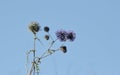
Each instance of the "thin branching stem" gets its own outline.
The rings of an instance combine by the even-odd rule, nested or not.
[[[50,53],[50,52],[45,55],[40,57],[40,59],[46,58],[47,57],[51,55],[57,51],[59,51],[59,49],[56,50],[52,51],[54,50],[49,50],[53,52]]]
[[[48,49],[40,56],[40,58],[45,56],[47,54],[45,53],[49,53],[48,52],[57,40],[57,38],[55,41],[53,40],[50,45]]]
[[[52,36],[51,36],[49,32],[48,33],[48,34],[50,37],[53,42],[54,40]]]
[[[43,45],[42,41],[37,37],[35,38],[41,43],[39,44]]]
[[[35,75],[35,62],[36,50],[36,33],[34,36],[34,44],[33,57],[33,75]]]

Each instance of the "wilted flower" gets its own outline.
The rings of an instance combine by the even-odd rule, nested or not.
[[[49,32],[49,27],[45,26],[44,29],[45,32]]]
[[[67,39],[66,35],[67,37],[67,32],[63,30],[59,30],[61,31],[57,31],[56,34],[57,38],[61,41],[66,41]]]
[[[67,51],[67,47],[66,46],[62,46],[61,45],[60,50],[64,52],[62,53],[66,53]]]
[[[49,40],[49,35],[45,35],[45,39],[48,40]]]
[[[40,29],[39,23],[35,22],[33,22],[29,25],[29,29],[34,33],[32,34],[36,34],[36,31],[37,33]]]
[[[67,39],[71,41],[74,41],[76,37],[76,35],[73,31],[69,31],[68,33],[67,31]]]

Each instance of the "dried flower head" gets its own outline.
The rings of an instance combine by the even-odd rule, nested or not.
[[[40,29],[39,23],[35,22],[33,22],[29,25],[29,29],[34,33],[32,34],[36,34],[36,31],[37,33]]]
[[[59,40],[62,41],[62,42],[67,40],[66,35],[67,37],[67,32],[63,30],[60,30],[56,32],[56,35]]]
[[[67,47],[65,46],[61,46],[60,49],[63,53],[66,53],[67,51]]]
[[[74,41],[76,37],[76,35],[73,31],[69,31],[68,33],[67,31],[67,39],[71,41]]]
[[[45,39],[48,40],[49,40],[49,35],[45,35]]]
[[[47,26],[45,26],[44,29],[45,32],[49,32],[49,27]]]

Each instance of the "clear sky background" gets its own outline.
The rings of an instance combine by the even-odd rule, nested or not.
[[[0,0],[0,75],[26,75],[26,71],[25,67],[26,61],[26,54],[27,50],[29,50],[33,48],[33,37],[32,33],[28,30],[28,25],[31,21],[35,21],[39,22],[42,27],[42,28],[47,25],[51,28],[51,29],[50,33],[54,36],[55,39],[55,34],[54,32],[59,29],[72,30],[76,33],[76,38],[74,42],[68,42],[64,44],[68,46],[68,52],[65,54],[61,53],[63,52],[58,52],[49,57],[44,59],[40,65],[40,75],[94,75],[120,75],[120,0]],[[40,37],[42,41],[42,42],[46,45],[42,46],[38,43],[37,48],[38,52],[44,50],[46,47],[47,42],[43,39],[43,35],[46,33],[40,32],[39,31],[38,37]],[[56,46],[59,46],[61,43],[58,41]]]

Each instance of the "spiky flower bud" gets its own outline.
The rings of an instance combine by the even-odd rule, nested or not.
[[[32,34],[36,34],[36,31],[37,33],[40,29],[39,23],[35,22],[33,22],[29,25],[29,29],[34,33]]]
[[[61,46],[60,49],[63,53],[66,53],[67,51],[67,47],[65,46]]]
[[[45,35],[45,39],[48,40],[49,40],[49,35]]]
[[[49,32],[49,30],[50,30],[48,26],[45,26],[44,29],[45,32]]]

